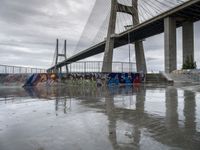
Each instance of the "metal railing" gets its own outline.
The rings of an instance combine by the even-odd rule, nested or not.
[[[1,65],[0,66],[0,74],[25,74],[40,73],[46,73],[46,69],[36,68],[25,67],[17,66]]]
[[[93,72],[101,72],[102,70],[103,62],[101,61],[87,61],[85,62],[77,62],[69,64],[68,65],[68,72],[71,73],[78,72],[82,73]],[[120,73],[123,72],[136,72],[136,65],[135,63],[123,62],[113,62],[112,65],[112,72]],[[66,67],[62,67],[62,72],[66,72]]]
[[[72,63],[68,65],[68,72],[71,73],[77,72],[81,73],[94,72],[101,72],[102,70],[103,62],[101,61],[87,61],[85,62],[78,62]],[[24,74],[41,73],[46,73],[46,69],[36,68],[24,67],[18,66],[0,65],[0,74]],[[123,62],[113,62],[112,65],[112,72],[136,72],[136,65],[135,63]],[[62,67],[62,72],[66,72],[66,67]]]

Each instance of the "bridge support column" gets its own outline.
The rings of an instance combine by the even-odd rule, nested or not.
[[[135,44],[135,52],[136,62],[137,72],[140,72],[147,73],[147,69],[146,64],[145,56],[144,52],[143,43],[142,41],[136,41]]]
[[[166,73],[170,73],[175,70],[177,69],[177,59],[176,42],[176,21],[174,17],[168,17],[164,19],[164,39],[165,43],[164,41],[165,49],[165,71]]]
[[[183,64],[185,64],[187,60],[187,59],[191,59],[194,60],[194,29],[193,22],[188,22],[190,21],[183,23]]]
[[[135,44],[135,54],[136,62],[137,72],[140,72],[147,73],[147,70],[145,57],[143,43],[142,41],[136,41]],[[133,14],[132,16],[133,26],[135,26],[139,24],[139,20],[138,7],[138,0],[132,0],[132,6]]]
[[[117,7],[116,7],[118,3],[117,4],[117,0],[112,0],[111,3],[111,11],[110,20],[109,24],[107,37],[105,49],[104,56],[102,71],[103,72],[112,72],[112,64],[113,56],[114,42],[114,38],[111,36],[114,35],[115,31],[116,23],[117,11]]]
[[[67,56],[67,51],[66,53],[67,49],[67,42],[65,39],[64,44],[64,53],[59,53],[59,41],[57,38],[56,43],[56,58],[54,72],[58,73],[62,73],[62,65],[59,69],[57,65],[59,64],[58,60],[59,62],[59,57],[61,57],[65,58],[66,61],[67,57],[66,54]],[[67,74],[69,70],[68,69],[68,65],[66,65],[66,72]]]

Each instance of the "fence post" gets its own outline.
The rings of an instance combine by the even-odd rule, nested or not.
[[[5,74],[7,74],[7,69],[5,65]]]
[[[84,62],[84,73],[86,73],[86,62]]]
[[[123,69],[123,62],[121,62],[122,67],[121,65],[122,69],[122,74],[124,70]]]
[[[100,63],[99,61],[98,64],[99,72],[101,72]]]
[[[130,63],[130,72],[132,72],[133,65],[134,64]]]
[[[13,75],[15,73],[14,70],[15,69],[13,65],[12,68]]]

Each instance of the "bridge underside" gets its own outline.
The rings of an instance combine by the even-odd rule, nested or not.
[[[176,18],[175,26],[177,27],[181,27],[186,22],[195,22],[200,20],[200,0],[191,0],[193,1],[189,1],[162,14],[149,20],[138,25],[131,29],[117,35],[115,35],[114,40],[114,48],[117,48],[128,44],[129,42],[128,38],[130,35],[130,42],[132,43],[136,41],[144,39],[164,32],[165,28],[165,23],[164,23],[166,18],[171,17]],[[106,41],[104,41],[79,53],[75,55],[60,63],[55,66],[48,69],[48,71],[52,71],[56,68],[60,68],[74,62],[93,56],[102,53],[105,49],[105,45]],[[172,71],[169,68],[168,72]]]

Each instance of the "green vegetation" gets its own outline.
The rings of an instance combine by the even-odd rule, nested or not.
[[[185,63],[183,65],[182,69],[196,69],[197,67],[196,63],[191,55],[191,57],[188,56]]]

